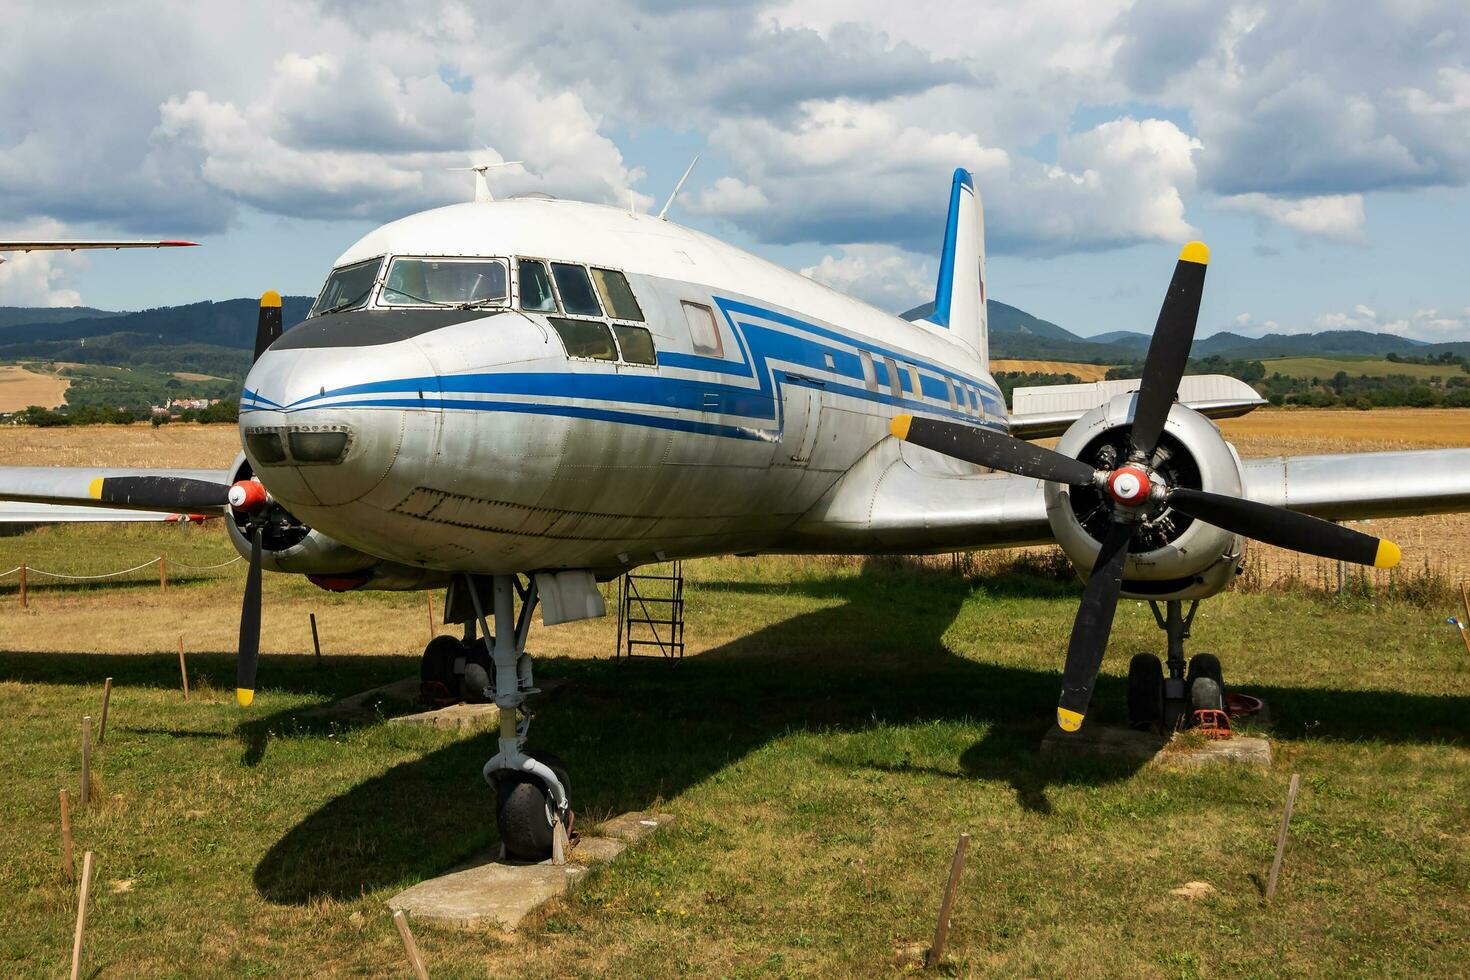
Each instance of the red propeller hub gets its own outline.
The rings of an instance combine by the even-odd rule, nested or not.
[[[262,484],[254,479],[239,481],[232,485],[228,494],[228,501],[233,510],[247,513],[254,512],[264,506],[268,501],[268,495]]]
[[[1122,506],[1135,507],[1142,505],[1148,500],[1151,488],[1150,480],[1147,473],[1138,467],[1126,466],[1113,471],[1108,478],[1108,489],[1114,500]]]

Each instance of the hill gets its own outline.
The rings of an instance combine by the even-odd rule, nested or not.
[[[75,320],[103,318],[121,315],[117,312],[102,310],[89,307],[44,307],[46,308],[0,306],[0,327],[4,327],[21,324],[57,323]]]

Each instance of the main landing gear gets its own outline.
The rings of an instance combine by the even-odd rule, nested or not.
[[[426,700],[450,703],[463,700],[495,703],[500,710],[498,752],[483,766],[483,776],[495,793],[497,826],[507,857],[538,861],[553,855],[556,838],[569,832],[573,818],[569,797],[570,783],[564,764],[552,754],[524,749],[532,716],[524,707],[528,697],[539,692],[534,685],[532,657],[524,651],[538,595],[534,577],[524,583],[515,575],[476,576],[464,575],[453,580],[446,598],[446,621],[465,623],[464,639],[438,636],[425,648],[421,668],[422,690]],[[493,631],[486,617],[487,605],[495,623]]]
[[[1220,663],[1217,657],[1208,653],[1197,653],[1186,662],[1184,648],[1199,602],[1194,600],[1185,614],[1181,600],[1167,600],[1162,612],[1158,601],[1149,602],[1158,625],[1167,635],[1168,659],[1164,664],[1154,654],[1140,653],[1130,661],[1128,680],[1128,716],[1132,727],[1143,729],[1160,726],[1166,733],[1189,727],[1201,711],[1224,712],[1224,688]]]

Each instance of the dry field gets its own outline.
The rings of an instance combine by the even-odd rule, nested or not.
[[[0,465],[115,466],[205,468],[227,468],[240,449],[238,429],[232,425],[171,424],[155,428],[145,423],[128,426],[112,425],[41,428],[15,426],[0,427]]]
[[[1084,382],[1102,381],[1111,366],[1076,362],[1036,360],[999,359],[991,362],[992,370],[998,372],[1024,372],[1066,374],[1073,374]]]
[[[0,369],[0,412],[18,411],[33,405],[49,408],[64,404],[64,395],[71,382],[58,376],[37,373],[19,365],[2,365]]]

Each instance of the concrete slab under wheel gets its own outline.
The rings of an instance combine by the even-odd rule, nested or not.
[[[419,703],[420,682],[418,677],[410,677],[338,700],[329,704],[306,710],[305,716],[339,719],[346,721],[369,721],[385,715],[388,724],[415,725],[442,729],[463,730],[497,726],[499,721],[499,710],[494,704],[464,702],[425,711]],[[553,695],[567,683],[564,679],[553,678],[539,683],[540,691],[533,699],[543,699]]]
[[[1042,740],[1042,752],[1048,754],[1071,754],[1139,761],[1153,764],[1195,766],[1232,762],[1269,767],[1273,758],[1269,741],[1262,737],[1237,734],[1226,740],[1191,739],[1188,735],[1169,738],[1151,731],[1140,731],[1120,726],[1085,724],[1079,732],[1069,734],[1054,726]]]
[[[593,865],[615,858],[631,844],[673,821],[671,815],[632,812],[601,823],[598,836],[577,838],[564,865],[556,866],[549,861],[526,863],[502,860],[492,854],[483,855],[442,876],[423,881],[388,899],[390,909],[405,911],[414,921],[465,929],[492,927],[513,932],[526,916],[545,903],[568,892],[585,877]]]

